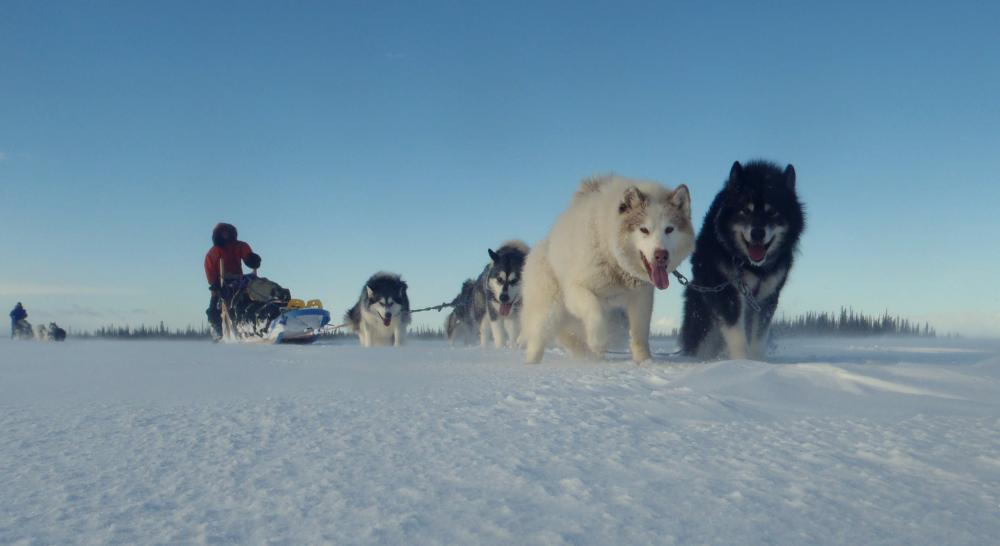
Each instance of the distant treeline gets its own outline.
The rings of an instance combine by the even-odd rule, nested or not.
[[[211,332],[207,324],[197,328],[190,325],[182,329],[178,328],[174,329],[167,328],[161,321],[158,326],[148,326],[144,324],[137,326],[125,326],[109,325],[90,331],[70,331],[68,335],[78,338],[144,339],[177,339],[181,340],[202,339],[211,339]],[[408,329],[407,336],[411,338],[422,339],[429,339],[444,338],[444,330],[425,327],[416,327]],[[355,334],[346,329],[341,329],[333,333],[324,334],[324,337],[355,337]]]
[[[840,313],[812,312],[788,317],[783,315],[772,322],[772,331],[775,336],[785,337],[794,336],[890,336],[937,337],[937,331],[927,323],[919,323],[884,312],[880,315],[868,315],[849,308],[841,308]],[[203,324],[199,329],[189,325],[183,329],[169,329],[162,322],[157,326],[141,325],[137,327],[110,325],[91,331],[71,331],[70,336],[81,338],[155,339],[207,339],[211,337],[209,327]],[[416,339],[443,339],[445,334],[442,329],[423,326],[408,329],[408,337]],[[675,328],[668,332],[653,332],[653,338],[675,338],[679,331]],[[334,333],[324,334],[324,337],[354,337],[348,329],[341,329]]]
[[[772,322],[771,332],[776,337],[811,336],[833,336],[854,337],[877,336],[928,337],[937,337],[937,331],[927,323],[919,323],[885,312],[880,315],[869,315],[855,311],[851,308],[841,308],[840,313],[820,312],[808,312],[804,314],[775,318]],[[660,338],[676,338],[680,331],[675,327],[669,333],[661,332],[654,332],[651,337]]]
[[[144,324],[137,327],[109,325],[92,331],[71,332],[72,337],[85,338],[145,339],[209,339],[211,335],[210,328],[206,325],[196,328],[190,325],[183,329],[169,329],[162,322],[157,326],[148,326]]]
[[[919,337],[937,337],[937,331],[927,323],[920,324],[898,316],[890,315],[887,311],[880,315],[869,315],[855,311],[851,308],[841,308],[839,313],[811,312],[790,317],[783,316],[774,320],[772,324],[772,332],[777,336],[818,335],[849,336],[896,336]]]

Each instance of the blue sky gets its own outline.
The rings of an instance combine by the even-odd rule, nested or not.
[[[532,2],[56,3],[4,1],[0,11],[0,304],[23,300],[34,317],[84,329],[107,323],[201,324],[208,295],[201,267],[214,223],[229,220],[263,258],[262,273],[307,298],[319,297],[339,315],[354,299],[367,276],[378,269],[398,270],[410,283],[414,306],[446,301],[486,264],[486,249],[514,236],[533,243],[544,236],[583,176],[607,171],[691,186],[697,225],[733,161],[759,157],[795,164],[810,220],[800,259],[782,300],[784,312],[852,307],[874,313],[885,309],[970,335],[1000,335],[1000,253],[997,249],[1000,170],[1000,7],[995,3],[772,2],[754,8],[743,2],[563,3]],[[681,292],[676,285],[658,296],[654,318],[662,328],[679,323]],[[431,312],[417,322],[436,325],[445,317]]]

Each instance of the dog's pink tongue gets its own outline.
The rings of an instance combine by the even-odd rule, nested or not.
[[[669,273],[667,269],[667,264],[659,265],[652,268],[652,280],[657,289],[663,290],[669,288]]]
[[[391,323],[392,315],[388,314],[383,317],[383,322],[384,326],[389,327]]]
[[[750,244],[748,247],[748,254],[751,259],[755,262],[759,262],[763,261],[766,255],[766,247],[763,245],[754,244]]]
[[[502,316],[508,316],[512,309],[513,305],[509,302],[504,302],[506,303],[501,303],[500,307],[499,312]]]

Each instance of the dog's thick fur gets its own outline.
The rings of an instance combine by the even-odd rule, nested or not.
[[[49,333],[52,340],[57,341],[65,341],[67,334],[66,330],[60,327],[56,323],[52,322],[49,325]]]
[[[481,346],[485,347],[492,336],[495,348],[511,347],[516,346],[520,330],[522,272],[526,258],[529,254],[530,250],[527,244],[518,240],[512,240],[503,243],[497,250],[488,249],[490,260],[476,281],[472,310],[474,322],[479,325],[480,339]]]
[[[729,286],[717,293],[702,293],[688,287],[685,293],[684,318],[680,334],[682,351],[687,355],[706,360],[718,358],[725,352],[732,359],[752,358],[762,360],[765,355],[769,327],[788,274],[792,267],[800,236],[804,228],[804,211],[796,192],[796,174],[792,164],[783,169],[767,161],[753,161],[746,164],[734,163],[725,186],[716,197],[705,217],[692,259],[693,284],[704,286],[718,286],[728,282]],[[762,308],[759,313],[753,310],[736,287],[741,278]]]
[[[633,359],[638,362],[650,359],[649,332],[655,286],[664,290],[669,284],[669,275],[693,250],[694,236],[690,215],[690,196],[687,187],[682,185],[672,190],[656,183],[632,180],[615,176],[603,176],[584,181],[567,209],[559,218],[547,238],[537,245],[528,256],[524,270],[523,342],[526,348],[526,362],[539,363],[548,344],[554,337],[575,356],[603,358],[608,345],[608,318],[613,309],[624,309],[629,323],[630,347]]]
[[[370,278],[362,289],[358,302],[345,314],[345,321],[358,336],[362,347],[386,346],[390,345],[401,346],[405,340],[407,328],[411,321],[410,307],[407,292],[407,285],[396,273],[378,272]]]
[[[453,309],[449,314],[445,323],[445,330],[450,346],[473,344],[478,327],[472,311],[476,281],[467,278],[463,283],[460,293],[452,300]]]
[[[47,325],[39,325],[37,335],[36,333],[36,338],[43,341],[65,341],[67,333],[64,329],[60,327],[54,322],[51,322]]]

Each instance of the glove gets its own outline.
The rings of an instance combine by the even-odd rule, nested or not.
[[[256,269],[260,267],[261,261],[261,257],[257,254],[251,252],[244,260],[245,264],[252,269]]]

